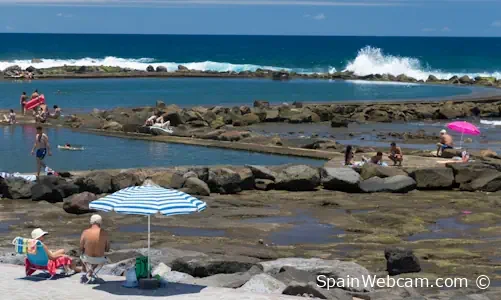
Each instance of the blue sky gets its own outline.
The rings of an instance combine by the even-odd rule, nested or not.
[[[67,33],[123,33],[146,34],[254,34],[277,35],[387,35],[410,36],[501,36],[501,0],[85,0],[0,0],[0,32]]]

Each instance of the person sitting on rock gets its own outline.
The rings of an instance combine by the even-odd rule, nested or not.
[[[395,167],[396,166],[398,162],[399,167],[400,166],[402,165],[403,157],[403,153],[400,147],[397,146],[395,142],[393,142],[391,143],[389,159],[393,161]]]
[[[54,111],[53,113],[49,113],[48,117],[50,118],[57,119],[61,116],[61,109],[56,105],[53,106]]]
[[[351,145],[348,145],[346,148],[345,153],[345,157],[344,164],[345,166],[349,166],[353,165],[354,154],[353,149]]]
[[[12,125],[16,123],[16,115],[13,109],[10,109],[9,115],[4,115],[4,122],[5,122]]]
[[[443,155],[443,151],[446,149],[453,149],[453,141],[452,137],[449,134],[448,135],[446,130],[441,130],[440,133],[440,141],[441,142],[437,143],[437,151],[436,156],[438,157]]]

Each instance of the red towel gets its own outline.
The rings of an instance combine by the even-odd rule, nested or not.
[[[31,264],[27,258],[25,260],[25,271],[27,276],[29,276],[35,272],[37,270],[41,270],[49,272],[50,275],[55,275],[57,269],[66,266],[70,266],[72,262],[71,258],[67,256],[63,256],[61,257],[60,257],[55,260],[49,260],[48,265],[46,266],[39,266]]]

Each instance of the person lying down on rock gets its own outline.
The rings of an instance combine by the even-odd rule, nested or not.
[[[383,166],[388,166],[388,164],[384,162],[383,161],[383,153],[381,152],[377,152],[377,154],[369,159],[365,158],[367,157],[362,157],[363,162],[366,163],[371,163]]]

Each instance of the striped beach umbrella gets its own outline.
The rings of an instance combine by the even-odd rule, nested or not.
[[[150,257],[150,216],[156,214],[168,216],[174,215],[189,214],[202,211],[207,207],[206,203],[186,193],[176,190],[163,188],[148,181],[145,185],[139,186],[128,187],[109,195],[94,201],[89,204],[90,209],[109,212],[113,211],[117,213],[124,214],[144,215],[148,216],[148,268]]]

